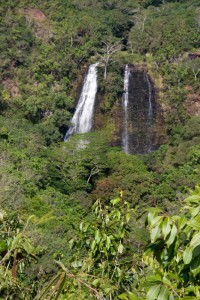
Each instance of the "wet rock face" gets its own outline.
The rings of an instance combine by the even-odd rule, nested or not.
[[[156,95],[153,83],[151,79],[144,70],[140,70],[133,66],[129,66],[130,70],[129,76],[128,95],[128,110],[127,123],[128,139],[128,153],[133,154],[145,154],[157,149],[162,142],[163,136],[163,121],[161,109],[156,102]],[[123,137],[124,117],[122,108],[122,117],[121,115],[122,123],[121,133]],[[123,142],[121,139],[121,145]]]
[[[166,134],[163,113],[160,105],[158,104],[157,93],[152,80],[145,70],[133,65],[129,65],[128,100],[127,110],[124,109],[124,97],[119,97],[110,111],[103,112],[101,108],[105,106],[105,95],[98,92],[94,112],[94,117],[93,130],[104,128],[109,124],[113,131],[113,137],[109,144],[112,146],[121,146],[124,151],[130,154],[145,154],[153,151],[166,142]],[[125,140],[128,141],[128,146],[123,145]],[[122,92],[125,96],[127,85]],[[124,138],[127,133],[128,137]],[[127,114],[125,117],[125,110]]]

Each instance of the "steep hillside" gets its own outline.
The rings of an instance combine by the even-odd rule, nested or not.
[[[136,280],[140,270],[147,272],[143,264],[134,268],[134,262],[140,259],[136,256],[142,253],[148,238],[143,215],[150,206],[161,207],[167,215],[178,212],[183,200],[194,187],[199,184],[200,168],[200,87],[199,83],[200,69],[200,11],[199,0],[184,1],[162,0],[62,0],[50,1],[8,0],[0,4],[0,66],[0,211],[0,260],[3,272],[0,276],[0,292],[2,299],[33,299],[58,269],[55,260],[61,261],[73,270],[70,278],[75,278],[76,271],[86,272],[96,280],[91,287],[103,292],[102,297],[86,289],[79,290],[82,281],[77,282],[78,289],[69,280],[72,290],[64,290],[59,299],[117,299],[119,295],[138,288]],[[98,88],[94,112],[92,132],[72,136],[68,142],[63,142],[64,136],[69,128],[89,66],[98,61]],[[115,237],[107,240],[105,250],[94,246],[95,255],[88,264],[88,270],[80,265],[78,257],[84,257],[88,249],[86,234],[88,228],[95,228],[105,220],[101,210],[109,215],[113,209],[117,215],[112,214]],[[123,106],[125,66],[129,66],[131,74],[129,91],[131,104],[127,121],[131,136],[131,152],[138,155],[127,155],[122,148],[122,138],[124,131]],[[116,257],[114,240],[121,245],[121,239],[115,231],[118,227],[128,232],[124,240],[126,251],[120,248]],[[79,233],[79,228],[84,228],[81,235],[83,248],[79,247],[79,255],[68,242]],[[115,264],[109,271],[105,262],[105,273],[100,258],[104,250]],[[117,199],[120,192],[123,206],[114,210],[111,199]],[[134,210],[138,217],[131,219],[130,227],[124,225],[129,218],[127,209]],[[149,114],[149,92],[152,100],[151,124],[145,121]],[[100,274],[107,276],[108,286],[103,287]],[[91,206],[98,200],[99,204],[95,206],[97,215],[91,212]],[[118,299],[137,299],[127,294]],[[87,228],[78,226],[84,220],[89,224]],[[72,264],[72,255],[76,255],[76,263]],[[123,269],[122,265],[129,266],[129,261],[133,262],[132,266]],[[122,259],[118,266],[118,256],[122,253]],[[52,300],[50,292],[44,296]],[[151,143],[149,148],[145,146],[150,139]],[[122,217],[125,223],[117,223]],[[96,240],[100,242],[97,230]],[[144,289],[144,297],[149,292]],[[99,213],[100,219],[95,219]]]

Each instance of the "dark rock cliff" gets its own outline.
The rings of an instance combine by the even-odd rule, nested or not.
[[[133,66],[129,66],[130,70],[129,81],[129,87],[128,122],[129,146],[129,153],[145,154],[154,150],[158,148],[160,144],[162,144],[164,136],[163,135],[163,126],[164,121],[162,115],[162,111],[160,106],[156,100],[156,93],[153,82],[150,77],[145,70],[141,70],[136,67],[132,65]],[[121,117],[122,121],[122,128],[123,126],[123,113]],[[123,131],[123,128],[120,129]]]
[[[128,137],[129,144],[128,146],[130,154],[145,154],[155,150],[166,141],[166,137],[164,120],[162,108],[158,102],[158,94],[154,85],[153,81],[145,69],[134,65],[129,65],[130,72],[129,79],[129,85],[128,124],[128,131],[129,139]],[[122,138],[124,130],[124,113],[122,105],[122,98],[117,100],[112,110],[107,112],[103,112],[102,108],[104,104],[104,95],[98,91],[96,98],[96,102],[94,116],[93,130],[99,129],[110,125],[111,130],[113,130],[113,139],[110,144],[113,146],[119,146],[123,147],[123,143]]]

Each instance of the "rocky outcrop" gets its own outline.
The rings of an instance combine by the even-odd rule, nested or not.
[[[43,12],[38,9],[32,8],[26,8],[22,10],[21,11],[25,16],[28,23],[33,23],[33,25],[36,37],[41,38],[47,42],[52,38],[52,32],[50,22],[49,20]]]
[[[199,59],[200,57],[200,52],[196,52],[194,53],[189,53],[188,56],[189,59]]]
[[[195,92],[194,92],[192,87],[190,86],[186,86],[185,91],[186,89],[186,100],[184,104],[184,107],[187,113],[191,116],[200,116],[200,90]]]
[[[19,88],[16,82],[15,82],[9,78],[4,78],[4,80],[2,82],[3,86],[10,94],[10,96],[14,98],[19,96],[21,95],[20,92]]]

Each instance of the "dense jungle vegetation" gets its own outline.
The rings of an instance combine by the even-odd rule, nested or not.
[[[200,299],[200,190],[198,186],[200,182],[200,87],[199,83],[200,67],[200,0],[124,0],[2,0],[0,6],[0,125],[0,299],[78,299],[125,300],[146,299],[151,300]],[[154,82],[165,119],[166,141],[157,151],[144,155],[126,155],[120,147],[113,146],[113,107],[121,98],[123,90],[123,69],[127,63],[144,65]],[[74,112],[83,78],[89,64],[101,60],[98,73],[99,90],[103,98],[100,109],[102,116],[109,116],[105,126],[85,135],[86,147],[80,147],[81,135],[74,135],[67,144],[62,141]],[[114,51],[109,53],[111,46]]]

